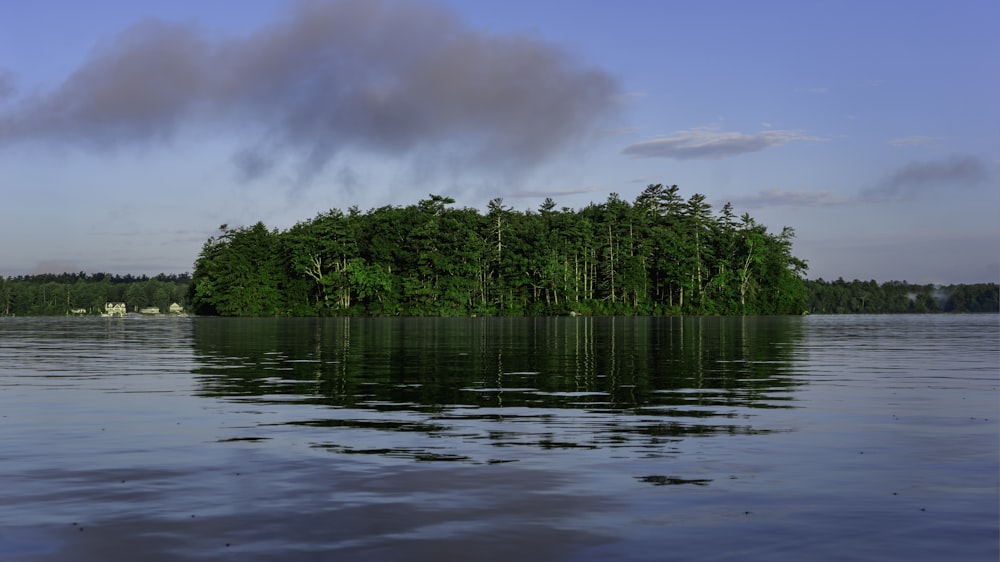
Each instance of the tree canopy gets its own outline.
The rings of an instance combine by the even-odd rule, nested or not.
[[[152,277],[98,273],[90,274],[81,272],[77,273],[47,274],[0,278],[0,316],[32,316],[63,315],[72,312],[90,315],[103,313],[107,302],[123,302],[129,311],[136,311],[148,307],[156,307],[165,312],[173,302],[187,308],[190,278],[187,274],[175,275],[162,274]]]
[[[830,282],[820,279],[805,281],[808,297],[808,310],[815,313],[838,314],[928,313],[932,312],[977,313],[983,312],[992,313],[1000,312],[1000,287],[995,283],[987,283],[943,286],[928,284],[921,285],[897,281],[892,281],[880,284],[875,281],[847,281],[840,279]]]
[[[943,286],[890,282],[803,280],[806,264],[792,254],[793,229],[786,227],[774,234],[747,214],[737,217],[729,203],[715,214],[700,193],[683,200],[677,186],[649,185],[631,204],[612,193],[605,202],[573,210],[546,199],[536,211],[516,211],[498,198],[489,202],[485,214],[470,208],[456,208],[454,199],[434,194],[410,207],[386,206],[367,211],[331,209],[282,232],[259,223],[246,227],[221,226],[218,233],[206,241],[196,261],[193,274],[145,276],[69,273],[0,278],[0,317],[102,313],[106,302],[124,302],[130,312],[154,306],[165,312],[172,302],[203,315],[250,316],[391,316],[618,314],[631,315],[694,314],[742,315],[818,313],[823,314],[963,312],[1000,312],[1000,287],[995,283]]]
[[[631,203],[612,193],[604,203],[593,203],[581,209],[560,208],[549,198],[535,211],[517,211],[496,197],[485,211],[454,207],[454,199],[433,194],[411,206],[386,206],[363,212],[354,207],[344,211],[332,209],[282,232],[260,223],[232,228],[225,224],[205,243],[195,264],[189,296],[196,313],[232,316],[423,315],[662,314],[799,314],[805,309],[807,296],[802,276],[807,264],[791,254],[794,232],[789,226],[774,234],[747,214],[738,219],[728,204],[716,215],[701,193],[682,199],[677,186],[650,185]]]

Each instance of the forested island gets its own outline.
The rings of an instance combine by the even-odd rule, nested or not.
[[[414,205],[328,211],[285,230],[268,229],[261,221],[251,226],[221,227],[219,233],[206,241],[190,274],[141,277],[83,273],[0,278],[0,315],[100,314],[107,302],[124,302],[130,312],[177,303],[196,314],[231,316],[349,316],[590,315],[731,315],[964,312],[1000,312],[1000,287],[995,283],[943,286],[898,282],[806,280],[807,263],[792,254],[793,229],[786,227],[774,234],[746,213],[738,217],[728,203],[716,214],[700,193],[682,199],[677,186],[649,185],[631,204],[612,193],[605,202],[573,210],[548,199],[535,211],[515,211],[498,198],[491,201],[485,214],[473,208],[456,208],[454,199],[434,194]]]
[[[283,231],[269,230],[263,223],[237,228],[221,227],[220,233],[206,242],[193,268],[190,300],[195,313],[240,316],[406,315],[411,316],[528,315],[800,314],[806,309],[807,295],[802,276],[807,264],[792,255],[792,228],[773,234],[747,214],[738,217],[728,203],[716,215],[701,193],[682,199],[677,186],[650,185],[631,203],[612,193],[605,202],[573,210],[546,199],[537,211],[518,211],[493,198],[485,214],[473,208],[453,207],[455,200],[435,194],[410,206],[386,206],[363,212],[354,207],[344,211],[333,209]]]

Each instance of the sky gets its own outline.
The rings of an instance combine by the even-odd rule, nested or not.
[[[481,209],[496,196],[517,210],[536,210],[546,197],[574,210],[616,194],[631,202],[648,184],[678,185],[683,197],[703,193],[717,212],[727,202],[777,233],[786,225],[796,230],[793,253],[809,263],[808,278],[949,283],[1000,282],[1000,4],[994,0],[840,0],[833,2],[710,0],[402,0],[288,1],[0,0],[0,277],[80,271],[141,275],[190,272],[203,244],[223,223],[285,229],[328,210],[413,204],[433,193],[453,197],[457,206]]]

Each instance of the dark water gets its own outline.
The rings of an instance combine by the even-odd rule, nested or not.
[[[997,560],[1000,553],[1000,332],[997,315],[750,318],[341,319],[300,320],[0,318],[0,560],[612,560]]]

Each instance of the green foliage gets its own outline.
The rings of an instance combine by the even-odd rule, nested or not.
[[[821,313],[999,312],[997,284],[937,286],[899,282],[803,280],[808,265],[792,254],[793,229],[786,227],[774,235],[747,214],[737,218],[729,203],[716,216],[700,193],[683,200],[677,186],[649,185],[632,204],[612,193],[605,202],[573,210],[547,199],[536,212],[514,210],[498,198],[490,201],[486,215],[469,208],[454,208],[454,200],[437,194],[408,207],[385,206],[367,212],[330,210],[285,231],[268,230],[261,221],[249,227],[230,228],[226,225],[203,245],[191,276],[124,277],[81,273],[0,279],[0,315],[53,315],[83,309],[87,315],[101,313],[106,302],[125,301],[130,311],[154,305],[164,311],[173,301],[204,315],[245,316],[370,316],[545,315],[747,315]]]
[[[831,282],[820,279],[805,281],[809,311],[824,314],[849,314],[961,312],[978,312],[995,313],[1000,312],[1000,286],[994,283],[982,284],[940,286],[932,285],[919,285],[895,281],[879,284],[875,281],[845,281],[841,279]]]
[[[195,264],[190,297],[197,313],[239,316],[284,315],[413,315],[682,314],[800,314],[805,306],[804,263],[791,255],[791,228],[775,236],[748,218],[741,224],[728,204],[717,218],[701,193],[683,201],[676,186],[650,185],[632,204],[613,194],[604,202],[573,211],[547,199],[536,212],[514,210],[498,198],[490,202],[485,216],[474,209],[453,207],[455,200],[437,194],[408,207],[383,207],[365,212],[332,210],[283,232],[269,231],[260,223],[248,228],[226,228],[206,242]]]
[[[220,235],[207,241],[195,265],[195,272],[192,278],[191,300],[197,314],[214,314],[232,316],[269,316],[287,314],[289,308],[287,300],[288,293],[283,290],[282,283],[288,279],[286,265],[281,262],[281,246],[278,233],[268,231],[263,223],[259,222],[251,227],[232,229],[222,226]]]
[[[109,302],[125,302],[128,311],[136,311],[148,307],[156,307],[165,313],[173,302],[187,308],[190,278],[186,275],[170,275],[160,274],[153,278],[111,275],[104,273],[88,274],[81,272],[0,278],[0,316],[28,316],[65,315],[74,312],[84,315],[96,315],[104,312],[105,304]]]

